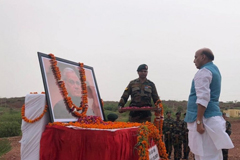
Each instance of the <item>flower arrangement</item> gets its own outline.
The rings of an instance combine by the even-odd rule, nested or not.
[[[47,107],[48,109],[47,103],[45,106],[42,114],[38,117],[32,120],[27,118],[25,115],[25,105],[24,103],[21,109],[21,115],[23,120],[28,123],[33,123],[40,120],[44,115],[47,111]],[[30,94],[39,94],[36,92],[30,92]],[[42,94],[45,94],[43,91]]]
[[[141,123],[137,123],[123,122],[104,122],[100,117],[92,116],[85,116],[87,117],[79,118],[78,122],[71,122],[67,123],[57,122],[49,123],[50,126],[56,125],[63,126],[73,126],[82,128],[101,129],[119,129],[126,128],[137,127],[141,125]]]
[[[86,115],[88,108],[87,89],[85,72],[84,65],[83,63],[79,63],[79,69],[82,92],[82,96],[81,99],[82,101],[79,107],[76,106],[72,101],[71,97],[68,96],[68,93],[63,80],[61,80],[61,75],[59,67],[57,66],[57,62],[56,58],[53,54],[49,54],[49,55],[51,58],[51,60],[50,60],[53,73],[59,87],[62,95],[69,111],[75,116],[77,117],[81,117],[86,116]],[[83,111],[81,113],[77,112],[79,111]]]
[[[136,146],[138,149],[139,160],[149,160],[149,154],[148,150],[150,146],[149,145],[149,140],[153,140],[154,142],[157,146],[159,155],[163,160],[168,160],[168,155],[166,154],[166,150],[165,145],[162,141],[162,137],[160,136],[159,131],[152,123],[148,122],[142,124],[139,128],[137,140],[138,142]]]

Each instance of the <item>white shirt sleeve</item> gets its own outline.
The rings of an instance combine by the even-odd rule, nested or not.
[[[195,88],[197,99],[196,103],[201,105],[207,108],[208,104],[210,100],[210,84],[212,80],[212,72],[205,68],[201,69],[200,69],[196,74],[194,78]]]

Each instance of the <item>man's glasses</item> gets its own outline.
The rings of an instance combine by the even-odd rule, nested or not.
[[[68,81],[71,85],[75,85],[75,84],[79,86],[81,85],[79,81],[69,80]]]

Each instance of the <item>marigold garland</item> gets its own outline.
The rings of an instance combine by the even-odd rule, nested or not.
[[[57,66],[57,62],[56,58],[53,54],[49,54],[49,55],[51,58],[51,60],[50,60],[53,73],[59,87],[62,95],[69,111],[75,116],[78,117],[85,117],[88,109],[87,89],[86,80],[85,70],[83,66],[85,65],[83,63],[79,63],[79,69],[80,77],[82,92],[81,102],[80,107],[78,107],[72,102],[71,97],[68,96],[68,94],[67,90],[65,86],[65,82],[62,80],[61,79],[61,75],[59,67]],[[77,112],[79,111],[83,111],[81,113]]]
[[[86,116],[88,117],[81,118],[80,117],[79,122],[71,122],[67,123],[57,122],[49,123],[49,126],[57,125],[62,126],[72,126],[84,128],[105,129],[119,129],[124,128],[137,127],[141,125],[141,123],[137,123],[123,122],[113,122],[107,121],[109,122],[104,122],[100,117],[92,116],[92,118],[86,118],[91,116]]]
[[[164,116],[164,112],[162,103],[160,99],[155,103],[156,108],[159,108],[160,112],[155,111],[155,118],[153,124],[154,122],[154,124],[157,128],[158,130],[159,128],[159,134],[162,136],[163,119],[164,119],[163,116]]]
[[[168,154],[166,154],[166,150],[165,145],[162,141],[162,137],[160,136],[159,131],[152,123],[148,122],[144,123],[139,127],[139,128],[137,140],[138,142],[136,146],[138,149],[139,160],[149,160],[149,151],[148,153],[149,145],[149,140],[153,140],[155,144],[156,144],[158,149],[159,155],[163,160],[168,160]]]
[[[38,117],[32,120],[27,118],[25,115],[25,104],[23,104],[21,111],[22,118],[25,122],[29,123],[33,123],[40,120],[44,115],[47,111],[48,106],[46,104],[42,114]]]
[[[29,119],[25,116],[25,105],[24,103],[21,109],[21,115],[23,120],[28,123],[33,123],[40,120],[44,115],[47,111],[48,106],[46,105],[48,104],[46,104],[42,114],[38,117],[33,120]],[[30,92],[30,94],[38,94],[38,92]],[[45,92],[41,92],[41,94],[45,94]]]

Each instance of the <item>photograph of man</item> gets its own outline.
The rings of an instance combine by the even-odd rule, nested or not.
[[[81,91],[82,91],[81,87],[81,83],[79,78],[76,73],[72,68],[67,67],[63,70],[62,77],[63,81],[65,82],[65,86],[68,92],[68,96],[71,97],[72,101],[75,105],[79,107],[81,103]],[[54,107],[53,109],[54,113],[54,117],[57,119],[59,118],[63,119],[68,118],[72,118],[74,117],[68,110],[65,105],[64,100],[60,100]],[[94,115],[92,108],[88,107],[87,115]],[[93,98],[92,94],[89,95],[92,95],[88,98]],[[90,87],[88,86],[87,86],[88,88]]]

